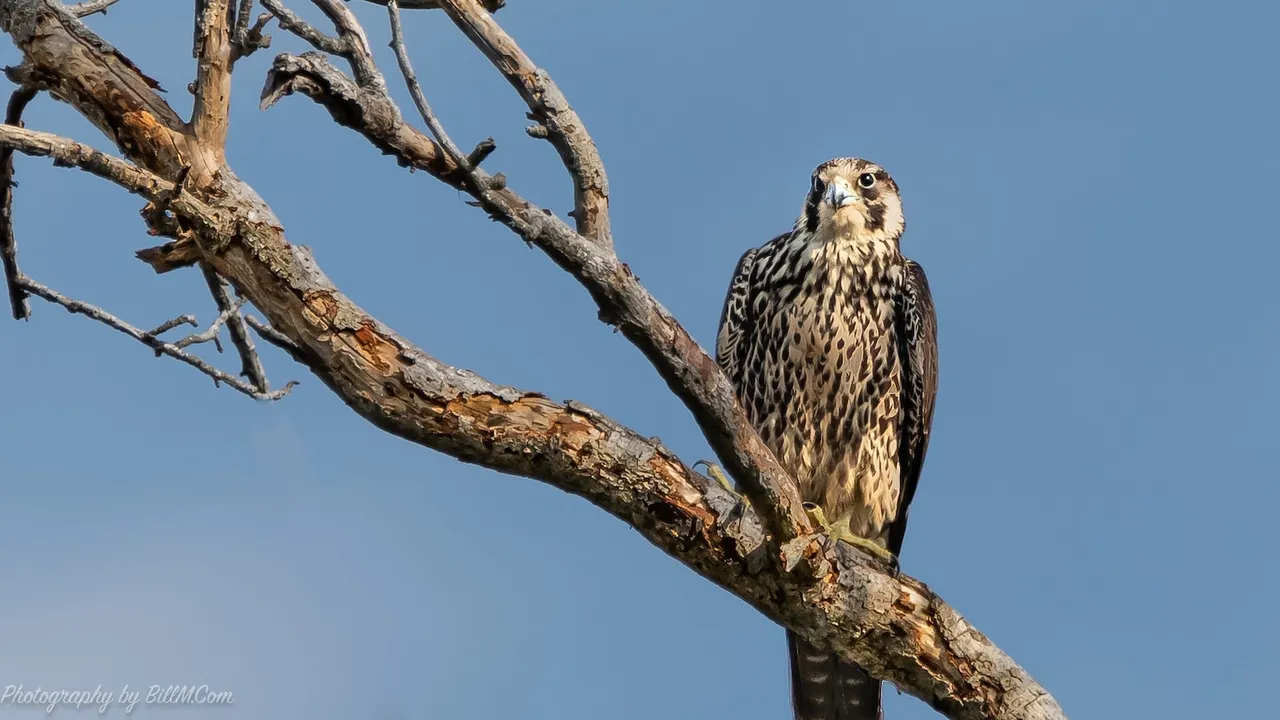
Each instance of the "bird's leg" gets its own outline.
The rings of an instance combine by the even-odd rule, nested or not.
[[[899,567],[897,557],[892,553],[874,541],[855,534],[850,527],[850,519],[848,514],[833,522],[827,519],[821,507],[813,503],[804,503],[804,507],[811,521],[822,528],[830,538],[856,546],[868,552],[878,559],[888,564],[895,574]]]
[[[720,467],[713,462],[704,459],[694,463],[693,467],[696,468],[700,465],[705,466],[707,470],[706,474],[714,480],[723,488],[737,499],[744,507],[750,507],[750,501],[746,496],[738,492]]]

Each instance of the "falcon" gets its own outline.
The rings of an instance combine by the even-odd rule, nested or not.
[[[934,408],[937,372],[936,316],[924,269],[901,254],[899,245],[905,223],[898,185],[882,167],[858,158],[836,158],[816,167],[802,210],[792,230],[746,252],[736,266],[721,315],[715,354],[757,432],[797,483],[810,515],[833,537],[865,548],[896,565],[907,523],[907,510],[916,490],[926,452]],[[787,631],[793,706],[796,720],[877,720],[882,717],[880,683],[853,665]]]

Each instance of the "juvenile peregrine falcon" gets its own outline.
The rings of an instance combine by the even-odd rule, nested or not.
[[[838,157],[815,168],[803,210],[791,231],[745,253],[736,267],[722,312],[717,343],[717,361],[728,375],[757,432],[798,483],[803,499],[831,534],[895,559],[902,546],[909,504],[914,494],[926,451],[934,407],[937,371],[936,317],[924,270],[900,253],[899,241],[905,226],[898,186],[882,168],[865,160]],[[859,669],[788,632],[794,713],[797,720],[875,720],[881,717],[880,684]]]

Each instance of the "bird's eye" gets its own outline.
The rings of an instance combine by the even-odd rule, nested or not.
[[[875,185],[876,181],[875,175],[870,173],[864,173],[859,176],[858,181],[859,186],[864,189],[870,189]]]
[[[822,195],[825,189],[825,184],[821,178],[817,175],[814,175],[812,179],[812,193],[815,195]]]

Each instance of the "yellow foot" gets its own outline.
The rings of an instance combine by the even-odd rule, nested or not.
[[[899,569],[899,562],[895,555],[874,541],[864,538],[853,533],[849,525],[849,520],[847,516],[835,522],[828,521],[821,507],[813,503],[804,503],[804,507],[811,521],[822,528],[829,537],[838,541],[842,541],[860,548],[890,566],[895,575]]]
[[[705,466],[707,470],[706,474],[714,480],[723,488],[734,496],[745,506],[750,506],[750,502],[746,496],[738,492],[718,465],[708,460],[699,460],[692,465],[695,469],[700,465]]]

